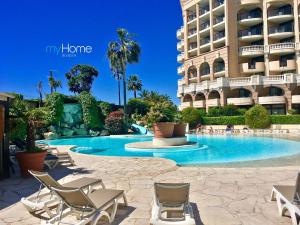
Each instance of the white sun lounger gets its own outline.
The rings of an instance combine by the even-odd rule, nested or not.
[[[90,178],[86,177],[81,178],[62,184],[59,183],[51,177],[48,173],[33,171],[29,171],[41,184],[38,193],[32,196],[26,197],[28,198],[22,197],[21,201],[24,206],[30,213],[34,213],[38,211],[45,211],[50,218],[54,217],[61,209],[60,199],[58,197],[52,190],[53,187],[67,187],[80,188],[88,193],[94,190],[100,186],[104,189],[106,189],[101,179]],[[42,188],[45,187],[49,190],[42,194]],[[55,212],[53,213],[51,209],[54,206]]]
[[[300,216],[300,173],[298,173],[298,174],[295,186],[281,185],[277,185],[273,186],[272,192],[271,195],[271,201],[277,200],[277,203],[279,214],[280,216],[284,216],[287,211],[288,211],[291,217],[293,225],[298,225]]]
[[[150,224],[155,225],[194,225],[196,224],[194,219],[193,212],[192,208],[189,202],[189,194],[190,184],[184,183],[175,184],[167,183],[154,183],[154,199],[152,209]]]

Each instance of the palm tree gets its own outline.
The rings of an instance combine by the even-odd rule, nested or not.
[[[36,88],[37,88],[37,91],[39,95],[39,107],[42,107],[43,101],[43,88],[42,81],[39,81]]]
[[[117,65],[117,67],[116,71],[122,76],[123,82],[123,89],[124,105],[124,109],[125,121],[127,116],[126,104],[127,100],[126,99],[126,74],[127,64],[131,64],[139,62],[139,58],[141,50],[139,45],[138,44],[134,39],[133,41],[132,35],[126,30],[122,28],[118,28],[120,29],[117,29],[118,40],[110,42],[108,47],[107,54],[108,58],[110,62],[110,66]]]
[[[53,76],[53,71],[50,71],[50,76],[49,74],[48,81],[50,86],[51,92],[50,90],[51,94],[54,92],[56,92],[57,88],[62,87],[61,81],[59,80],[55,80],[55,78]]]
[[[121,105],[121,101],[120,86],[120,81],[122,78],[122,72],[121,60],[119,59],[119,55],[116,51],[112,51],[108,50],[108,57],[111,71],[115,79],[117,80],[118,84],[118,98],[119,106]]]
[[[133,91],[134,93],[134,98],[138,97],[137,96],[136,93],[137,91],[141,91],[142,89],[142,82],[139,78],[138,75],[131,75],[128,80],[128,90]]]

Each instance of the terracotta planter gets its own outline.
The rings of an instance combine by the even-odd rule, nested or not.
[[[173,136],[176,137],[184,137],[186,133],[186,128],[187,124],[185,123],[178,123],[180,124],[175,124],[174,127]]]
[[[157,123],[153,124],[154,136],[157,138],[169,138],[173,136],[174,127],[174,123],[168,122],[160,122],[162,123]]]
[[[28,170],[43,171],[44,164],[44,160],[47,154],[47,151],[43,151],[43,152],[32,153],[24,152],[18,152],[16,155],[20,168],[21,174],[23,177],[27,177],[30,176]]]

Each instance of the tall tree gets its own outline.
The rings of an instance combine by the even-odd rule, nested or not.
[[[94,79],[94,78],[98,76],[98,72],[94,67],[87,65],[75,65],[70,71],[65,74],[65,75],[68,80],[69,89],[70,91],[75,93],[79,93],[79,94],[84,91],[89,92],[92,86]]]
[[[37,84],[37,91],[39,95],[39,107],[42,107],[43,103],[43,86],[42,81],[39,81]]]
[[[127,88],[126,83],[126,75],[127,65],[130,64],[137,63],[139,60],[141,49],[138,43],[134,40],[132,35],[126,30],[122,28],[117,29],[118,40],[110,42],[108,48],[107,53],[108,59],[112,58],[112,54],[114,58],[118,61],[117,64],[120,65],[120,71],[119,71],[122,76],[123,80],[123,91],[124,105],[124,109],[125,121],[127,117],[127,111],[126,106],[127,102],[126,93]],[[111,64],[111,59],[110,61]]]
[[[131,75],[128,80],[128,89],[129,91],[133,91],[134,93],[134,98],[137,98],[136,92],[142,90],[142,82],[139,78],[138,75]]]
[[[108,51],[107,56],[109,61],[110,67],[110,69],[115,79],[117,80],[118,84],[118,100],[119,106],[121,105],[121,101],[120,86],[120,81],[122,78],[122,67],[120,58],[118,52],[114,51]]]
[[[49,74],[48,80],[51,92],[51,94],[54,92],[56,92],[57,88],[62,87],[62,84],[60,80],[55,80],[54,76],[53,75],[53,71],[50,71],[50,76]]]

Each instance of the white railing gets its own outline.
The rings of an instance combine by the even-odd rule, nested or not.
[[[257,51],[263,52],[264,50],[264,46],[262,45],[254,45],[250,46],[244,46],[239,48],[239,53],[242,54],[246,52],[259,52]]]
[[[238,87],[249,86],[264,85],[281,84],[300,83],[300,75],[290,74],[284,74],[286,75],[282,75],[264,76],[256,75],[249,77],[227,78],[219,78],[215,80],[211,81],[202,81],[199,83],[194,83],[187,85],[185,85],[183,80],[179,80],[178,83],[178,88],[183,88],[183,93],[193,93],[202,92],[208,90],[224,87]]]
[[[229,79],[229,86],[243,86],[250,85],[251,83],[251,78],[249,77],[244,77],[242,78],[233,78]]]
[[[272,44],[269,46],[270,50],[274,50],[289,49],[295,49],[295,43],[291,43],[290,42],[286,43],[282,43]]]
[[[177,37],[180,37],[181,35],[184,31],[184,27],[182,26],[181,28],[177,30]]]

